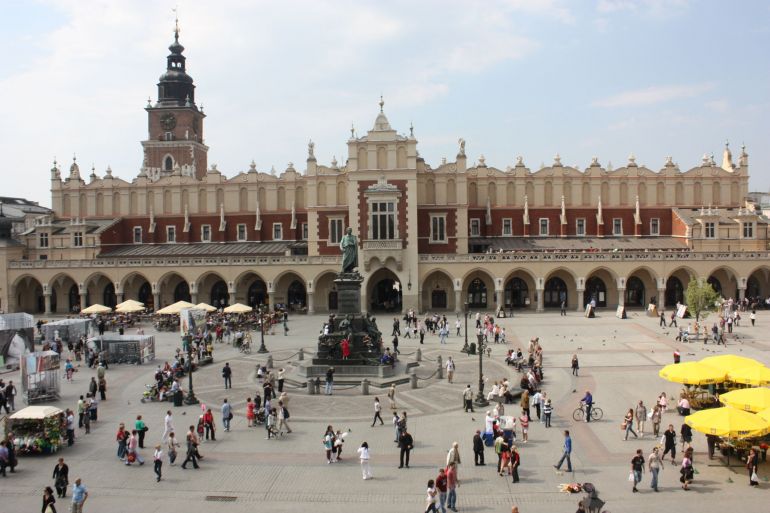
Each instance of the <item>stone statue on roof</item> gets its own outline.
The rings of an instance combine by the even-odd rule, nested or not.
[[[465,156],[465,141],[463,138],[459,138],[458,142],[459,146],[459,150],[458,155],[461,156]]]

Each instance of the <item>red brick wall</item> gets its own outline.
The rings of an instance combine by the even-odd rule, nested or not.
[[[418,208],[418,220],[417,224],[418,236],[418,252],[422,254],[453,254],[457,252],[456,208],[436,207],[434,208]],[[446,214],[446,226],[447,244],[430,244],[431,219],[430,213]]]
[[[340,255],[341,251],[338,245],[328,245],[329,233],[329,217],[344,217],[343,224],[343,230],[349,226],[348,210],[335,210],[333,211],[319,211],[318,214],[318,252],[322,255]]]
[[[401,194],[396,209],[399,236],[403,241],[403,247],[407,246],[408,231],[406,215],[407,209],[407,180],[388,180],[388,183],[397,186]],[[358,181],[359,210],[359,223],[360,229],[359,240],[363,240],[367,237],[368,231],[369,212],[365,192],[368,187],[377,181]]]
[[[677,214],[672,210],[670,215],[672,235],[684,237],[686,234],[687,226]]]

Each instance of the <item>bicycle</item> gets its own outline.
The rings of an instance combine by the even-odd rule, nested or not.
[[[581,402],[579,407],[574,410],[573,415],[573,419],[579,422],[584,420],[585,416],[585,412],[586,404]],[[600,421],[603,417],[603,411],[599,408],[593,403],[591,410],[591,421]]]

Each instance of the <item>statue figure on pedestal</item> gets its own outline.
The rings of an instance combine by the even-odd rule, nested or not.
[[[352,228],[348,227],[345,234],[340,241],[340,247],[342,251],[343,258],[342,263],[342,273],[353,273],[358,266],[358,253],[357,240],[352,232]]]

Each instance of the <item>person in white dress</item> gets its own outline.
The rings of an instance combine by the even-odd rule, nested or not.
[[[363,442],[361,446],[358,450],[363,479],[365,480],[372,479],[372,474],[370,464],[370,459],[369,448],[367,442]]]

